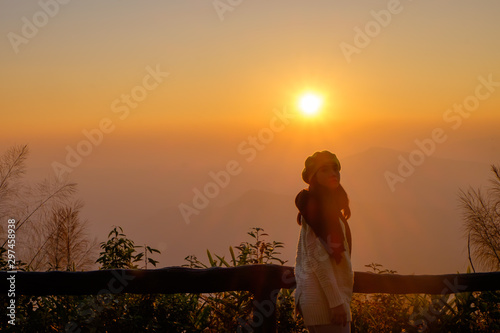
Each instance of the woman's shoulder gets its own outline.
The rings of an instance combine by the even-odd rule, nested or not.
[[[295,200],[295,204],[299,211],[305,208],[307,204],[308,200],[309,202],[310,193],[308,189],[303,189],[296,195]]]

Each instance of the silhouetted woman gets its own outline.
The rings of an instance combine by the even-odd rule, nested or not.
[[[347,220],[351,215],[348,197],[340,182],[340,163],[336,156],[327,150],[315,153],[307,158],[302,173],[302,178],[309,186],[298,193],[295,200],[295,204],[299,210],[297,221],[301,228],[297,251],[295,270],[297,285],[295,297],[297,311],[302,314],[305,325],[311,333],[350,332],[350,324],[351,320],[350,303],[352,297],[353,281],[353,273],[351,263],[351,235]]]

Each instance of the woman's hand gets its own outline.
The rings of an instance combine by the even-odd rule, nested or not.
[[[343,304],[340,305],[335,307],[331,309],[330,310],[331,320],[333,324],[345,326],[347,323],[347,314],[346,312]]]

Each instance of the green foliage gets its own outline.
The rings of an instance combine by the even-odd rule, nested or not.
[[[7,270],[7,259],[3,257],[6,255],[7,251],[7,249],[2,246],[0,248],[0,270]]]
[[[389,294],[354,294],[351,306],[354,327],[357,332],[405,332],[411,329],[408,315],[412,306],[412,300],[405,295]],[[396,271],[385,269],[379,264],[374,263],[364,266],[371,268],[374,273],[381,274],[394,274]]]
[[[294,290],[288,289],[282,289],[278,295],[277,300],[276,312],[277,324],[278,332],[307,332],[304,326],[303,319],[301,315],[295,312],[295,307]]]
[[[160,251],[145,245],[144,248],[144,252],[136,253],[136,249],[142,246],[136,246],[133,241],[127,238],[121,227],[115,227],[108,235],[108,242],[101,242],[100,248],[104,250],[100,253],[100,257],[95,261],[101,265],[100,269],[135,269],[139,267],[135,263],[140,261],[144,256],[145,260],[145,268],[147,268],[147,262],[151,263],[155,268],[158,261],[147,257],[148,252],[151,254],[156,253],[160,253]]]
[[[500,213],[499,209],[500,205],[500,169],[492,164],[491,169],[494,175],[491,180],[489,188],[485,191],[470,188],[468,191],[461,190],[459,194],[460,205],[464,214],[464,227],[468,240],[469,261],[474,271],[473,258],[476,259],[478,264],[487,270],[496,271],[500,271]]]
[[[238,258],[237,265],[256,264],[269,264],[278,262],[282,265],[287,263],[276,256],[282,253],[275,251],[278,249],[283,247],[283,243],[274,241],[271,243],[261,239],[264,236],[268,236],[268,234],[263,232],[262,228],[255,227],[249,232],[247,234],[254,238],[254,243],[242,242],[239,246],[235,247],[240,251]]]
[[[353,325],[356,332],[455,332],[475,332],[479,333],[496,332],[500,330],[500,291],[491,292],[467,292],[450,295],[446,294],[440,295],[430,295],[412,294],[406,295],[384,294],[354,294],[351,306],[353,314]],[[365,265],[371,268],[375,274],[393,274],[397,272],[385,269],[379,264]]]
[[[161,254],[159,253],[162,253],[158,250],[150,247],[151,246],[144,245],[144,250],[145,264],[145,268],[147,268],[147,264],[149,263],[156,267],[156,265],[159,261],[153,259],[148,257],[148,253],[152,254],[155,253]]]
[[[182,266],[186,267],[194,268],[225,267],[238,266],[254,264],[279,264],[283,265],[287,263],[276,256],[282,253],[276,251],[280,248],[283,248],[283,243],[274,241],[269,243],[261,238],[269,234],[263,233],[264,229],[255,227],[250,232],[246,233],[254,239],[254,243],[247,242],[243,242],[238,246],[234,247],[240,252],[237,257],[232,246],[229,247],[231,265],[223,256],[213,255],[207,248],[208,265],[198,260],[196,256],[192,255],[186,257],[185,260],[190,263]]]
[[[1,332],[104,332],[233,332],[249,332],[253,297],[249,292],[229,292],[206,294],[143,295],[111,294],[80,296],[18,296],[16,310],[17,324],[15,328],[2,321],[0,327]],[[351,306],[353,317],[353,328],[355,332],[500,332],[500,291],[459,293],[452,295],[430,295],[354,294]],[[262,228],[253,228],[248,234],[252,240],[230,248],[228,258],[206,251],[207,259],[204,263],[192,255],[187,257],[185,266],[193,268],[230,267],[252,264],[286,263],[278,257],[277,250],[283,247],[283,243],[266,241]],[[160,252],[148,246],[135,246],[133,241],[127,238],[120,227],[115,227],[108,236],[108,241],[101,243],[102,252],[99,261],[103,268],[136,268],[139,262],[144,259],[144,266],[151,264],[155,266],[157,261],[147,256]],[[279,290],[275,306],[278,331],[287,333],[306,332],[301,315],[295,314],[294,289]],[[365,265],[376,274],[395,274],[393,270],[385,269],[379,264]],[[0,306],[6,309],[8,298],[4,296],[0,298]],[[143,253],[137,253],[137,248],[143,248]]]
[[[186,294],[164,295],[138,295],[120,294],[122,295],[90,296],[52,296],[36,297],[22,296],[17,299],[16,314],[16,327],[8,325],[4,319],[0,324],[0,330],[7,332],[106,332],[200,332],[207,327],[207,310],[200,307],[198,295]],[[0,297],[0,306],[7,306],[7,297]]]
[[[67,182],[58,178],[49,177],[36,184],[30,184],[24,180],[27,169],[26,163],[29,153],[28,145],[17,145],[11,147],[0,155],[0,222],[0,269],[8,269],[8,255],[14,256],[12,251],[23,246],[23,251],[16,251],[16,265],[18,270],[32,270],[43,269],[47,267],[44,255],[38,256],[48,241],[46,237],[46,225],[48,212],[55,207],[65,207],[76,190],[76,184]],[[15,220],[13,225],[9,224],[9,228],[3,223],[10,219]],[[76,247],[83,243],[81,238]],[[23,241],[28,240],[28,247]]]
[[[226,260],[224,256],[213,254],[207,249],[207,265],[192,255],[188,256],[184,259],[189,263],[182,266],[193,268],[228,267],[256,264],[283,264],[287,263],[279,258],[278,249],[283,248],[283,243],[275,241],[271,242],[266,241],[264,237],[269,235],[261,228],[256,227],[251,229],[247,234],[252,238],[251,242],[243,242],[234,248],[238,250],[237,256],[232,246],[228,247],[231,259]],[[251,293],[243,291],[225,292],[199,295],[203,302],[202,306],[208,309],[208,317],[209,327],[217,327],[217,332],[235,332],[239,330],[243,332],[247,331],[246,325],[251,321],[251,313],[254,299]],[[294,299],[291,290],[280,290],[276,304],[278,332],[303,332],[302,321],[294,319]]]
[[[0,246],[0,271],[4,271],[15,270],[23,271],[28,269],[27,264],[21,260],[17,260],[17,257],[14,263],[12,260],[16,256],[12,253],[11,252],[9,257],[9,251],[7,250],[12,249],[10,250],[14,251],[15,247],[10,245],[6,245],[4,246]],[[15,269],[12,269],[11,265],[14,264]],[[8,260],[10,259],[11,261]]]

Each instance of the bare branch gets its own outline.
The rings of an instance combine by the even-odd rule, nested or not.
[[[498,167],[492,166],[492,170],[496,177],[491,180],[491,187],[486,191],[486,195],[479,189],[475,190],[471,188],[467,192],[460,190],[459,195],[460,205],[464,213],[464,227],[467,234],[469,245],[469,259],[472,265],[471,251],[482,266],[491,269],[500,270],[500,216],[499,212],[500,202],[500,173]]]

